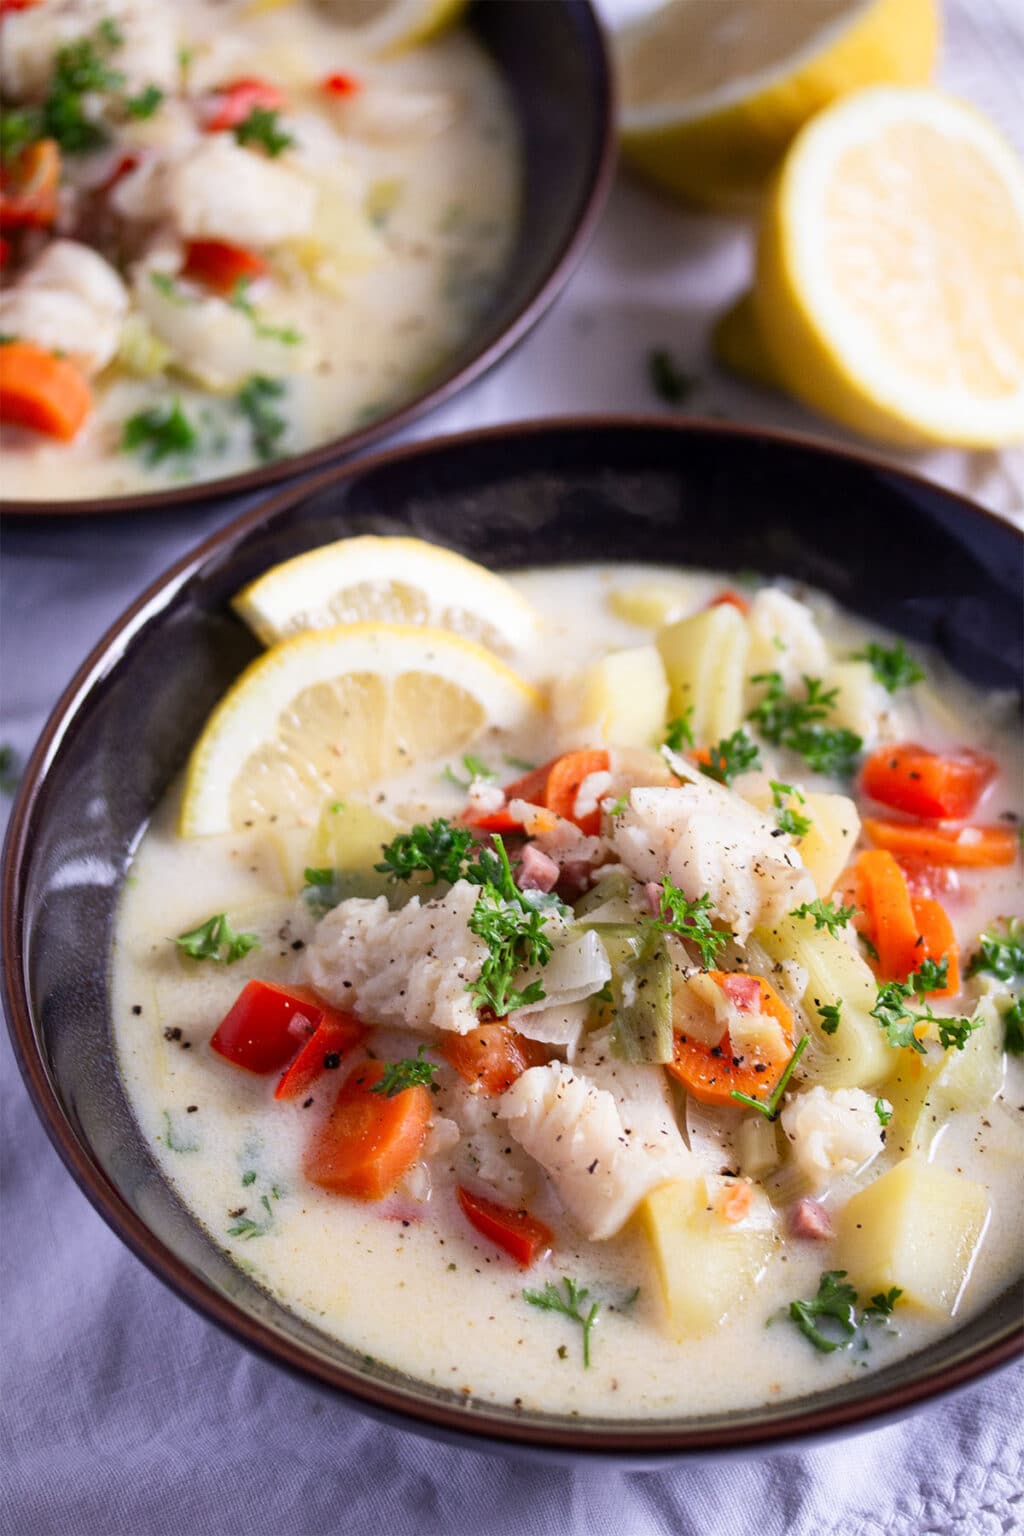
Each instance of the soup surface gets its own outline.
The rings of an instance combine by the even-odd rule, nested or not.
[[[0,411],[6,496],[46,500],[142,491],[225,475],[316,446],[385,414],[429,383],[459,349],[492,298],[511,249],[519,198],[519,154],[514,113],[490,58],[463,29],[393,56],[375,56],[315,0],[268,8],[239,0],[45,0],[0,18],[0,77],[5,105],[5,180],[0,212],[7,254],[0,308]]]
[[[112,957],[115,1038],[128,1098],[161,1168],[201,1223],[262,1285],[329,1335],[414,1377],[474,1398],[587,1416],[668,1417],[755,1405],[827,1388],[919,1348],[973,1314],[1021,1272],[1024,1088],[1019,990],[1023,961],[1018,843],[1020,756],[1008,700],[987,698],[811,593],[691,571],[581,565],[512,576],[538,617],[535,635],[514,660],[550,705],[298,817],[201,836],[179,836],[182,785],[175,786],[142,839],[127,881]],[[272,1069],[246,1055],[267,1019],[228,1039],[223,1022],[251,979],[303,988],[316,1005]],[[455,885],[394,878],[415,847],[436,854],[438,821],[474,833]],[[486,887],[474,858],[508,849],[515,885]],[[281,1084],[317,1016],[337,1030]],[[553,948],[545,966],[522,937],[531,915]],[[509,951],[480,918],[485,909],[517,930]],[[364,1108],[402,1122],[381,1130],[352,1130]],[[529,768],[574,755],[560,782]]]

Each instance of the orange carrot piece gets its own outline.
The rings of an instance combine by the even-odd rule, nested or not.
[[[502,1093],[530,1067],[544,1064],[547,1060],[547,1052],[541,1044],[520,1034],[502,1020],[482,1024],[465,1034],[446,1033],[440,1045],[442,1055],[464,1080],[473,1085],[479,1084],[486,1094],[493,1096]]]
[[[921,958],[918,929],[905,876],[892,854],[885,849],[872,849],[861,853],[856,862],[864,907],[870,919],[870,936],[878,955],[878,973],[883,979],[904,981],[911,970],[915,969]]]
[[[87,381],[73,364],[30,342],[15,341],[0,345],[0,420],[25,427],[66,441],[73,438],[92,409],[92,397]]]
[[[873,845],[887,850],[901,858],[911,858],[936,866],[981,867],[1008,865],[1014,861],[1018,846],[1018,834],[1015,828],[989,825],[953,828],[892,821],[866,817],[863,822],[863,832]]]
[[[734,1057],[728,1030],[714,1048],[677,1032],[674,1044],[674,1059],[665,1069],[678,1079],[696,1099],[711,1105],[732,1106],[731,1094],[734,1090],[767,1100],[792,1054],[794,1026],[792,1013],[764,977],[712,970],[708,973],[741,1012],[759,1012],[773,1018],[781,1027],[784,1043],[783,1053],[757,1051],[743,1058]]]
[[[959,947],[952,924],[945,910],[938,901],[930,898],[918,897],[912,899],[912,909],[921,940],[915,967],[919,968],[923,957],[938,961],[945,959],[947,963],[947,983],[945,987],[933,990],[933,996],[954,996],[960,991]]]
[[[725,605],[736,607],[741,614],[746,615],[749,611],[750,606],[749,602],[744,596],[734,589],[727,589],[720,593],[706,605],[710,607]]]
[[[555,761],[548,776],[545,794],[546,807],[561,818],[574,822],[587,835],[600,833],[601,814],[599,807],[581,817],[575,815],[575,803],[581,784],[590,774],[609,770],[609,756],[605,750],[583,750],[566,754]]]
[[[306,1153],[303,1170],[310,1181],[330,1191],[364,1200],[379,1200],[392,1191],[416,1159],[424,1142],[432,1112],[431,1095],[421,1084],[409,1087],[390,1097],[372,1091],[386,1071],[383,1062],[368,1060],[353,1071],[342,1087],[329,1118],[316,1133]]]
[[[61,173],[61,156],[56,140],[42,139],[27,146],[0,175],[0,230],[21,227],[44,227],[53,223],[58,213],[58,196]]]
[[[749,1214],[753,1200],[753,1187],[748,1181],[742,1180],[726,1188],[716,1204],[718,1213],[726,1222],[733,1223],[741,1221]]]

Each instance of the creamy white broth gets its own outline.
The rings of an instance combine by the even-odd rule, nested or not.
[[[262,248],[271,275],[254,283],[249,294],[263,322],[302,336],[299,344],[265,342],[250,372],[284,381],[284,392],[270,404],[285,425],[268,456],[256,451],[253,429],[236,402],[243,377],[209,388],[193,379],[187,348],[173,351],[162,373],[138,378],[119,354],[90,380],[96,406],[72,442],[57,441],[10,424],[0,428],[6,497],[36,500],[65,499],[157,489],[248,470],[268,457],[301,452],[383,416],[428,384],[460,349],[496,292],[514,241],[520,197],[520,154],[515,114],[495,65],[471,36],[461,29],[395,58],[369,59],[313,0],[258,14],[243,0],[184,0],[173,8],[181,48],[191,51],[186,102],[192,113],[218,83],[257,75],[279,85],[289,98],[280,121],[296,142],[271,164],[291,166],[319,186],[342,191],[349,221],[333,246],[322,206],[313,230],[331,249],[323,258],[330,279],[314,279],[291,241]],[[112,234],[86,214],[67,216],[54,232],[95,246],[112,259],[130,288],[150,264],[177,274],[185,242],[169,220],[152,225],[121,221]],[[388,136],[345,120],[318,84],[334,72],[355,76],[368,92],[385,91],[393,101],[437,99],[450,106],[449,118]],[[142,451],[122,451],[123,424],[138,413],[177,400],[198,435],[194,450],[148,464]],[[74,185],[99,174],[117,148],[154,156],[174,151],[177,130],[166,105],[149,120],[117,129],[112,144],[92,156],[67,158],[64,172]],[[34,238],[5,280],[15,286],[37,252]],[[204,297],[204,289],[175,277],[187,301]],[[21,334],[17,319],[3,331]]]
[[[236,1069],[208,1049],[208,1039],[248,977],[300,983],[315,920],[287,889],[278,846],[259,833],[184,841],[175,834],[178,789],[173,790],[143,837],[126,886],[113,952],[113,1021],[121,1070],[138,1123],[165,1174],[212,1236],[267,1289],[331,1336],[412,1376],[480,1399],[583,1415],[650,1417],[715,1411],[791,1398],[849,1380],[920,1347],[967,1319],[1020,1274],[1022,1263],[1019,1213],[1024,1192],[1024,1073],[1020,1059],[1008,1058],[1003,1090],[984,1111],[952,1115],[932,1145],[934,1161],[987,1186],[992,1214],[953,1324],[908,1308],[897,1311],[898,1334],[873,1330],[870,1352],[817,1353],[783,1314],[792,1298],[814,1296],[820,1273],[837,1266],[835,1243],[777,1241],[752,1295],[713,1334],[678,1344],[666,1333],[659,1287],[645,1237],[631,1225],[606,1243],[580,1240],[542,1177],[527,1204],[557,1235],[552,1257],[525,1274],[474,1233],[456,1208],[450,1158],[440,1153],[431,1163],[429,1199],[414,1181],[376,1206],[330,1195],[304,1179],[301,1158],[314,1126],[334,1101],[336,1086],[327,1073],[311,1091],[312,1105],[272,1100],[276,1074],[261,1079]],[[538,679],[615,647],[641,642],[649,632],[618,619],[605,607],[604,594],[652,572],[620,565],[531,572],[514,579],[547,620],[531,669]],[[898,698],[903,736],[936,747],[967,743],[998,756],[1003,771],[985,803],[985,821],[1015,810],[1021,760],[1004,701],[987,701],[929,661],[929,683]],[[957,905],[949,904],[965,957],[990,918],[1024,910],[1018,869],[963,874]],[[228,968],[183,960],[171,938],[220,909],[239,927],[258,932],[264,947]],[[435,762],[379,788],[371,799],[405,823],[430,813],[455,815],[463,802]],[[602,1305],[589,1370],[582,1370],[580,1330],[564,1318],[527,1305],[522,1289],[573,1275]],[[864,627],[812,593],[810,600],[838,655],[864,644]],[[723,588],[723,578],[701,573],[682,577],[683,600],[691,611]],[[413,1054],[422,1037],[390,1031],[376,1034],[372,1048],[386,1061]],[[550,756],[550,740],[481,742],[480,755]],[[871,1180],[907,1151],[895,1135],[865,1177]],[[437,1112],[445,1115],[453,1074],[442,1068]],[[227,1235],[242,1217],[262,1228],[256,1237]],[[835,1183],[833,1204],[865,1179]]]

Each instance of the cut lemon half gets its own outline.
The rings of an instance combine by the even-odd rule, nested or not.
[[[319,814],[324,804],[350,792],[364,791],[422,761],[462,750],[487,730],[514,731],[545,707],[541,694],[480,644],[441,630],[386,624],[357,624],[302,634],[274,646],[244,671],[210,716],[187,765],[180,821],[182,836],[221,833],[273,821],[288,825]]]
[[[1024,440],[1024,166],[994,128],[969,107],[936,91],[877,87],[848,96],[812,120],[794,141],[769,200],[760,236],[754,294],[757,329],[776,375],[792,394],[825,415],[881,441],[914,446],[938,442],[979,448]]]
[[[364,536],[334,542],[272,567],[235,597],[233,607],[262,642],[269,645],[302,631],[352,623],[381,622],[432,626],[474,639],[507,657],[529,650],[539,625],[533,608],[507,581],[452,551],[413,538]]]
[[[360,47],[373,54],[396,53],[430,40],[457,22],[466,8],[469,0],[321,0],[321,9]],[[283,9],[294,4],[297,0],[249,0],[248,14],[258,14]]]
[[[669,191],[702,204],[729,207],[747,204],[762,188],[798,129],[819,109],[849,91],[874,83],[920,84],[929,79],[938,53],[939,25],[936,0],[670,0],[653,14],[622,30],[616,39],[622,98],[623,149],[628,159]]]

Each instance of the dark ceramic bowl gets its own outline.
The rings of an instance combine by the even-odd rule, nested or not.
[[[1021,1346],[1020,1295],[1007,1292],[958,1330],[910,1358],[814,1397],[711,1416],[627,1422],[576,1419],[479,1404],[373,1364],[290,1313],[241,1272],[179,1203],[137,1129],[117,1074],[111,1041],[107,965],[120,882],[137,838],[218,697],[258,648],[229,607],[230,596],[273,562],[354,533],[416,533],[495,566],[643,558],[788,575],[823,588],[855,612],[936,648],[979,688],[1021,687],[1020,533],[965,500],[874,461],[800,442],[712,425],[612,418],[516,426],[400,449],[285,490],[190,553],[139,599],[86,659],[56,707],[27,766],[11,822],[5,858],[3,935],[7,1005],[15,1048],[36,1109],[71,1173],[114,1230],[178,1295],[241,1341],[294,1371],[410,1428],[486,1441],[648,1461],[676,1453],[758,1447],[876,1424],[1006,1362]]]
[[[526,336],[558,295],[581,256],[603,206],[615,162],[614,109],[609,57],[590,0],[550,0],[526,6],[519,0],[474,0],[464,22],[494,61],[511,96],[521,135],[523,180],[521,210],[516,239],[496,295],[463,344],[421,390],[370,423],[309,450],[233,475],[162,490],[85,499],[7,501],[2,508],[7,515],[40,517],[154,510],[267,487],[281,480],[340,460],[383,440],[478,379]]]

